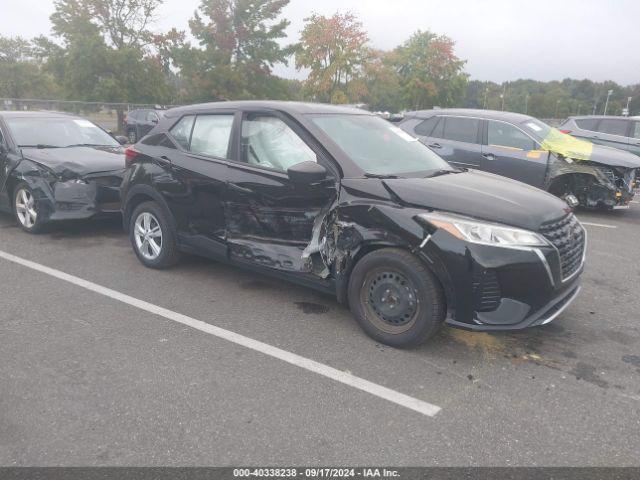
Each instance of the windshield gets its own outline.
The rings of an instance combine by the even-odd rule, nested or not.
[[[377,175],[399,175],[413,173],[444,170],[455,171],[449,164],[416,139],[387,121],[375,116],[342,114],[319,114],[310,116],[312,122],[320,128],[334,142],[366,173]]]
[[[526,131],[540,143],[542,149],[560,154],[566,157],[578,160],[586,160],[590,159],[593,147],[590,142],[578,139],[562,132],[536,119],[531,118],[521,124]]]
[[[86,144],[104,146],[119,146],[118,142],[106,132],[91,122],[84,119],[57,117],[24,117],[20,118],[7,118],[6,122],[10,131],[18,146],[49,147],[64,147],[81,144]]]

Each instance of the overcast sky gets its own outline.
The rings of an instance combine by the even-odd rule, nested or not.
[[[456,54],[467,61],[466,70],[474,79],[500,81],[528,78],[547,80],[567,78],[588,78],[599,81],[610,79],[625,85],[640,82],[640,29],[637,22],[640,17],[640,0],[347,0],[292,0],[283,13],[292,22],[288,31],[290,41],[297,40],[304,18],[312,12],[329,15],[337,11],[352,11],[361,19],[374,47],[382,49],[391,49],[403,41],[415,30],[422,29],[448,35],[456,42]],[[0,34],[30,37],[50,33],[49,15],[53,12],[53,0],[0,0]],[[188,21],[201,0],[164,0],[156,27],[159,32],[173,26],[186,30]],[[287,77],[300,77],[293,67],[280,66],[275,73]]]

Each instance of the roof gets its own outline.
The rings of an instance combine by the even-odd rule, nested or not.
[[[576,116],[571,116],[567,118],[574,119],[592,119],[590,118],[597,119],[619,119],[626,120],[635,118],[639,118],[637,117],[620,116],[606,115],[608,116],[600,115],[574,115]]]
[[[327,104],[298,102],[282,101],[263,101],[250,100],[246,101],[233,101],[206,103],[174,108],[165,112],[165,117],[175,117],[187,113],[216,110],[217,109],[265,109],[281,111],[286,113],[295,114],[349,114],[372,115],[372,113],[361,109]]]
[[[74,115],[62,112],[44,111],[0,111],[0,117],[9,118],[35,118],[39,117],[56,118],[80,118]]]
[[[502,120],[514,123],[520,123],[532,119],[532,117],[524,114],[502,111],[475,109],[450,108],[446,109],[441,109],[423,110],[407,112],[405,114],[405,118],[413,117],[418,118],[426,118],[435,115],[471,116],[487,119]]]

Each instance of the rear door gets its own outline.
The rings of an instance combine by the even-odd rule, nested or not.
[[[9,169],[8,148],[8,142],[3,133],[3,127],[0,119],[0,207],[6,209],[9,205],[9,200],[6,189],[7,173]]]
[[[454,166],[473,168],[481,168],[482,155],[480,138],[482,120],[477,118],[453,116],[434,116],[430,121],[434,123],[433,128],[424,143],[440,156]]]
[[[331,205],[337,195],[337,175],[330,173],[326,180],[315,184],[303,185],[292,182],[287,175],[287,169],[295,164],[307,161],[318,161],[331,172],[331,166],[321,150],[309,134],[288,117],[277,112],[245,111],[236,141],[240,145],[238,162],[229,162],[228,184],[225,193],[226,234],[230,258],[236,261],[297,273],[310,270],[303,257],[303,251],[311,241],[315,219]]]
[[[539,150],[536,142],[519,128],[512,124],[502,121],[486,120],[484,139],[482,147],[482,169],[486,171],[524,182],[542,188],[545,179],[548,162],[548,153]]]

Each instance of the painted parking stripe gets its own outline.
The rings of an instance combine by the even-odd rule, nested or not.
[[[613,225],[594,223],[581,221],[579,222],[583,225],[597,227],[613,229],[615,229],[618,227]]]
[[[440,407],[407,395],[310,359],[239,334],[207,323],[144,301],[58,270],[19,257],[0,250],[0,258],[7,260],[31,269],[51,276],[85,289],[113,299],[147,312],[184,325],[275,358],[383,399],[430,417],[435,416],[441,409]]]

